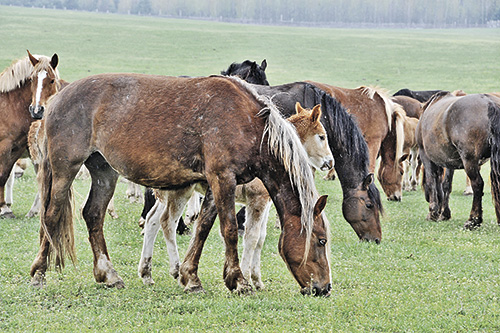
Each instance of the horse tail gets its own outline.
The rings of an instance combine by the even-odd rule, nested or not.
[[[64,258],[68,255],[74,264],[76,261],[76,253],[74,241],[73,213],[72,194],[72,188],[70,187],[67,192],[62,201],[56,209],[57,211],[55,220],[51,225],[47,225],[46,220],[47,211],[52,200],[53,182],[53,177],[51,164],[48,155],[48,147],[44,129],[42,128],[37,138],[38,142],[39,150],[42,154],[41,162],[37,177],[42,205],[40,215],[40,245],[48,241],[49,245],[47,256],[49,267],[54,260],[55,253],[55,265],[59,270],[65,266]]]
[[[497,219],[497,223],[500,223],[500,105],[492,103],[489,103],[488,108],[488,116],[490,124],[490,134],[491,156],[490,160],[491,168],[490,172],[491,184],[492,197],[494,202]]]

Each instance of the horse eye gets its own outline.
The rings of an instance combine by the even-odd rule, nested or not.
[[[371,209],[375,206],[370,202],[369,202],[365,204],[366,208]]]
[[[52,84],[56,81],[53,79],[49,82]]]
[[[322,135],[319,135],[320,140],[324,141],[325,139],[326,141],[326,136]]]
[[[325,239],[320,239],[319,242],[320,246],[325,246],[327,242],[327,240]]]

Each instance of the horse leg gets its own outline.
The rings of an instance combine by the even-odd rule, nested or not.
[[[98,154],[93,154],[85,163],[91,175],[92,183],[88,197],[82,212],[83,217],[86,222],[89,234],[89,239],[93,253],[94,259],[94,267],[93,271],[96,282],[103,283],[109,287],[123,288],[125,285],[122,279],[113,267],[107,249],[106,243],[103,232],[103,225],[107,207],[114,193],[118,176],[117,172],[106,162],[102,156]]]
[[[477,163],[465,163],[465,170],[467,175],[470,179],[473,192],[473,202],[469,218],[465,223],[464,226],[465,229],[472,230],[477,228],[481,226],[482,220],[482,199],[484,186],[484,182],[480,173],[480,169]]]
[[[418,154],[418,150],[412,148],[410,151],[410,167],[411,171],[410,182],[410,190],[412,191],[416,191],[418,185],[419,167]]]
[[[217,215],[217,211],[213,197],[212,190],[208,188],[204,198],[199,216],[195,224],[194,232],[183,262],[180,267],[179,273],[180,273],[179,281],[180,285],[185,286],[184,290],[190,292],[202,292],[204,291],[197,273],[199,262],[204,244],[215,221]]]
[[[178,278],[180,262],[176,240],[176,231],[179,219],[181,216],[185,206],[193,192],[195,186],[190,186],[184,189],[166,192],[165,201],[166,205],[161,205],[155,209],[155,212],[147,217],[144,233],[144,237],[143,250],[139,267],[139,274],[143,274],[142,278],[145,284],[154,284],[151,275],[151,265],[154,243],[158,230],[158,225],[161,225],[166,243],[170,266],[169,273],[176,279]]]
[[[12,161],[7,157],[0,155],[0,160],[2,165],[0,165],[0,218],[15,218],[10,206],[12,203],[12,190],[14,181],[13,168],[15,161],[16,160]],[[7,193],[4,192],[7,190]]]
[[[39,234],[40,240],[40,247],[36,257],[31,266],[30,273],[32,277],[31,285],[35,287],[42,287],[45,282],[45,273],[47,269],[51,247],[55,247],[56,253],[56,269],[64,265],[64,252],[68,253],[73,260],[75,259],[72,209],[71,200],[71,184],[78,171],[78,167],[73,167],[73,165],[65,165],[60,172],[53,170],[51,166],[47,164],[45,168],[44,176],[49,183],[45,183],[44,195],[43,200],[47,203],[41,218],[41,226]]]
[[[407,160],[406,160],[402,162],[403,164],[404,173],[403,176],[403,190],[407,191],[411,191],[410,177],[410,173],[411,169],[410,162]]]
[[[202,195],[199,193],[195,191],[192,195],[187,204],[186,212],[185,217],[185,222],[186,226],[188,226],[192,224],[198,217],[201,207],[200,203],[201,201]]]
[[[425,153],[421,151],[420,154],[424,168],[424,181],[425,179],[424,186],[426,200],[429,202],[429,212],[427,218],[429,220],[438,221],[440,216],[441,211],[442,195],[442,180],[441,180],[443,169],[435,164],[427,157]]]
[[[35,198],[29,211],[26,215],[25,217],[31,218],[39,214],[41,206],[40,195],[39,190],[36,194]]]
[[[143,281],[144,285],[153,285],[154,281],[152,278],[152,258],[154,243],[156,239],[160,226],[159,220],[162,213],[166,206],[158,200],[156,200],[155,204],[148,213],[144,225],[144,231],[143,246],[142,250],[141,257],[138,267],[138,275]]]
[[[264,288],[264,284],[262,281],[260,267],[260,261],[262,248],[267,234],[267,223],[271,206],[271,203],[266,192],[266,200],[258,203],[258,207],[253,207],[256,202],[250,203],[247,208],[247,217],[246,221],[253,221],[254,226],[247,224],[245,231],[241,264],[242,271],[245,278],[250,281],[251,279],[256,289],[260,290]],[[244,260],[245,252],[247,252],[246,256],[250,258]]]
[[[470,178],[467,175],[466,177],[466,185],[465,189],[463,193],[463,195],[468,196],[473,195],[473,191]]]
[[[442,187],[443,189],[443,194],[442,209],[441,213],[440,220],[449,220],[451,217],[451,211],[449,207],[449,199],[452,189],[452,184],[454,173],[454,169],[447,168],[445,174]]]
[[[226,286],[229,290],[234,291],[239,294],[252,292],[252,287],[243,276],[239,263],[237,244],[238,242],[238,227],[236,219],[235,206],[235,197],[236,181],[233,174],[229,172],[219,173],[215,176],[213,173],[207,172],[207,179],[212,189],[216,205],[219,218],[221,235],[223,236],[225,245],[225,258],[223,276]]]

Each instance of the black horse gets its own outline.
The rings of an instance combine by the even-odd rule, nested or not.
[[[442,90],[437,90],[417,91],[413,91],[409,89],[405,88],[401,89],[394,94],[392,95],[395,96],[407,96],[415,99],[423,103],[427,102],[433,95],[437,93],[442,92]]]
[[[264,85],[269,86],[269,84],[266,77],[265,70],[267,67],[267,62],[265,58],[259,66],[255,61],[246,60],[241,63],[233,63],[229,66],[227,70],[221,72],[222,75],[229,76],[237,76],[249,83],[260,85]]]

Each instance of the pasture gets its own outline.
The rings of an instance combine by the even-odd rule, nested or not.
[[[483,227],[475,232],[464,231],[462,227],[470,212],[471,198],[461,195],[465,185],[464,171],[456,172],[450,203],[452,219],[443,223],[425,220],[428,208],[422,191],[404,193],[402,202],[387,202],[382,194],[386,214],[381,218],[383,237],[381,245],[361,243],[341,214],[342,192],[338,181],[327,182],[317,173],[318,192],[329,195],[326,212],[331,224],[331,243],[332,295],[328,298],[304,297],[277,252],[278,232],[274,227],[275,212],[271,212],[262,259],[262,274],[266,289],[249,296],[232,295],[223,284],[222,275],[224,247],[215,225],[201,257],[199,272],[206,294],[186,294],[168,274],[168,259],[164,241],[158,236],[153,263],[154,287],[145,287],[136,274],[143,240],[137,222],[142,206],[130,204],[125,197],[125,184],[119,182],[115,199],[119,219],[106,218],[105,231],[109,251],[115,267],[126,283],[125,290],[108,289],[95,283],[92,273],[92,258],[85,222],[80,218],[75,221],[78,262],[75,268],[70,263],[61,274],[51,269],[47,275],[47,286],[41,290],[30,287],[29,269],[38,249],[39,218],[25,218],[36,192],[34,172],[32,168],[16,183],[13,210],[18,219],[0,221],[0,331],[147,331],[152,330],[205,331],[500,331],[500,233],[492,206],[487,164],[481,169],[485,182]],[[268,59],[267,77],[272,85],[307,79],[352,88],[362,85],[376,85],[394,92],[401,88],[463,90],[468,93],[500,91],[500,29],[438,30],[403,30],[321,29],[238,25],[222,23],[22,8],[0,6],[0,66],[2,70],[30,50],[33,54],[59,55],[61,78],[71,81],[96,73],[119,72],[196,76],[216,74],[235,61]],[[75,183],[77,211],[87,194],[89,181],[79,180]],[[178,242],[182,256],[189,242],[189,237],[179,236]]]

